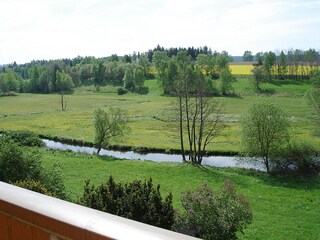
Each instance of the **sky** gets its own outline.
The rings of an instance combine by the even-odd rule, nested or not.
[[[21,64],[33,60],[71,58],[78,56],[87,56],[104,57],[113,54],[122,55],[137,52],[144,52],[159,45],[166,48],[175,47],[194,47],[207,46],[214,50],[220,51],[225,50],[233,56],[242,56],[245,50],[249,50],[253,52],[287,50],[292,48],[306,50],[310,48],[320,50],[320,0],[194,0],[65,0],[0,0],[0,64],[16,62]]]

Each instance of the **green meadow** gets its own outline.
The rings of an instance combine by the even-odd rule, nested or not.
[[[116,91],[117,87],[108,86],[102,87],[98,93],[93,86],[89,86],[77,88],[74,94],[64,96],[67,100],[67,111],[61,111],[60,104],[60,95],[56,94],[21,94],[15,97],[0,97],[0,128],[6,130],[28,129],[39,134],[62,137],[87,141],[93,141],[94,131],[92,124],[93,112],[95,108],[106,108],[110,106],[117,106],[127,111],[129,123],[131,130],[121,139],[114,140],[111,144],[141,147],[153,147],[165,149],[179,149],[178,128],[176,124],[168,121],[168,116],[173,113],[170,109],[175,98],[162,95],[157,80],[147,80],[146,84],[150,91],[148,95],[129,94],[118,96]],[[236,96],[227,97],[215,97],[223,106],[224,119],[226,127],[221,134],[208,149],[214,151],[239,151],[239,135],[240,129],[239,118],[253,102],[266,98],[270,101],[281,106],[288,114],[291,120],[293,138],[300,138],[313,144],[320,144],[320,139],[312,135],[313,125],[311,121],[313,110],[307,103],[303,96],[305,91],[311,87],[309,83],[289,80],[263,84],[262,88],[267,90],[265,94],[258,95],[253,92],[247,77],[238,77],[238,81],[233,84]]]
[[[155,184],[160,184],[160,189],[163,197],[172,191],[174,208],[180,208],[180,195],[189,190],[193,190],[205,182],[215,189],[220,188],[226,179],[232,180],[235,184],[238,191],[247,197],[250,203],[253,214],[253,222],[245,231],[244,235],[239,235],[239,239],[306,239],[320,239],[320,223],[319,219],[320,213],[320,178],[277,177],[252,170],[229,168],[199,167],[188,164],[176,163],[155,163],[150,161],[128,160],[122,160],[78,153],[42,150],[44,168],[48,168],[58,162],[62,167],[62,172],[67,192],[72,200],[77,200],[82,194],[85,181],[89,179],[96,186],[106,181],[110,175],[114,176],[115,180],[123,183],[130,182],[136,179],[141,180],[152,178]]]
[[[106,181],[111,174],[116,181],[127,182],[137,179],[141,180],[152,178],[155,184],[160,184],[163,196],[172,191],[175,208],[180,208],[180,194],[188,190],[192,190],[205,182],[216,189],[220,187],[226,179],[230,179],[235,183],[237,190],[248,198],[253,212],[253,222],[245,231],[245,235],[239,235],[240,239],[320,239],[320,182],[319,177],[305,178],[294,176],[274,176],[252,170],[232,168],[198,167],[187,164],[165,163],[156,163],[148,161],[124,160],[85,154],[47,150],[41,149],[43,165],[47,169],[57,162],[62,168],[62,174],[68,195],[72,201],[76,201],[82,194],[85,180],[89,179],[96,185]],[[67,100],[67,111],[61,111],[60,104],[60,95],[54,94],[45,95],[39,94],[21,94],[15,97],[0,97],[0,130],[8,130],[27,129],[40,134],[92,141],[94,134],[92,122],[94,109],[112,106],[117,106],[127,111],[131,130],[121,139],[115,140],[111,144],[164,148],[179,149],[179,142],[177,125],[167,121],[167,116],[172,113],[169,109],[175,98],[162,95],[157,80],[147,80],[146,84],[150,91],[147,95],[129,94],[117,96],[117,87],[108,86],[102,87],[98,93],[93,86],[88,86],[77,88],[74,94],[65,96]],[[320,138],[313,135],[314,126],[312,122],[313,110],[306,102],[303,96],[306,90],[310,88],[310,83],[301,81],[281,80],[263,84],[264,94],[257,95],[253,91],[247,77],[239,76],[233,85],[236,95],[227,97],[215,97],[223,105],[226,127],[221,134],[208,149],[216,151],[238,151],[240,144],[239,134],[240,130],[239,118],[252,103],[264,98],[281,106],[287,113],[290,118],[292,138],[304,140],[316,146],[320,146]]]

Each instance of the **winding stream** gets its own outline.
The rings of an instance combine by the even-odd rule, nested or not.
[[[172,162],[183,163],[181,155],[176,154],[154,153],[150,153],[144,154],[138,153],[131,151],[124,151],[126,152],[101,149],[99,155],[104,156],[110,156],[121,159],[134,160],[147,160],[157,162]],[[251,168],[264,171],[264,169],[250,164],[239,163],[237,160],[237,157],[233,156],[234,157],[226,156],[212,156],[208,157],[203,157],[202,165],[205,165],[219,167],[232,167],[247,168],[247,169]],[[82,152],[91,154],[96,153],[97,149],[91,147],[79,146],[72,145],[54,141],[45,139],[43,141],[49,149],[62,150],[69,150],[75,152]]]

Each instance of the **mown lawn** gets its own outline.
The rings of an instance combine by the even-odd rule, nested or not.
[[[67,191],[72,200],[77,200],[83,192],[83,187],[86,180],[90,179],[93,184],[97,185],[106,181],[111,174],[116,180],[124,183],[137,179],[142,180],[152,178],[155,184],[160,184],[163,197],[172,191],[175,208],[180,208],[180,194],[188,190],[192,190],[205,182],[216,189],[220,187],[226,179],[231,179],[235,184],[238,191],[247,197],[251,205],[253,213],[253,223],[245,230],[245,235],[241,235],[239,239],[320,239],[320,178],[282,177],[276,177],[250,170],[230,168],[198,167],[186,164],[170,163],[156,163],[148,161],[119,160],[105,157],[76,153],[41,150],[43,157],[43,164],[46,169],[56,163],[60,164]]]
[[[178,128],[177,124],[167,123],[167,115],[172,114],[169,110],[174,98],[162,95],[157,80],[147,80],[146,84],[150,90],[148,95],[129,94],[118,96],[116,92],[117,87],[108,86],[102,87],[100,92],[96,92],[93,86],[77,88],[74,94],[66,96],[67,102],[67,111],[63,112],[60,108],[60,96],[56,94],[43,95],[39,94],[22,94],[16,97],[0,97],[0,129],[27,129],[40,134],[93,141],[94,134],[92,125],[93,111],[97,108],[105,108],[109,106],[117,106],[127,111],[131,130],[124,138],[115,140],[111,144],[135,146],[154,147],[166,149],[171,148],[179,148]],[[280,106],[288,113],[293,126],[292,131],[295,138],[298,136],[311,143],[320,145],[320,139],[311,134],[313,126],[311,120],[313,110],[306,102],[303,96],[305,91],[310,87],[310,83],[295,81],[276,81],[262,85],[262,89],[266,89],[266,93],[258,95],[254,93],[247,77],[237,76],[238,81],[233,84],[236,96],[216,97],[217,101],[221,102],[224,109],[226,128],[211,146],[210,144],[207,150],[224,151],[239,151],[239,133],[240,129],[239,118],[252,103],[264,98]]]

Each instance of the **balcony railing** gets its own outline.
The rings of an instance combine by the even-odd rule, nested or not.
[[[197,239],[192,237],[163,229],[120,217],[92,209],[68,202],[14,186],[6,183],[0,182],[0,240],[95,240],[118,239],[137,239],[141,240],[146,239],[150,240],[155,239],[173,239],[177,240],[182,239]]]

